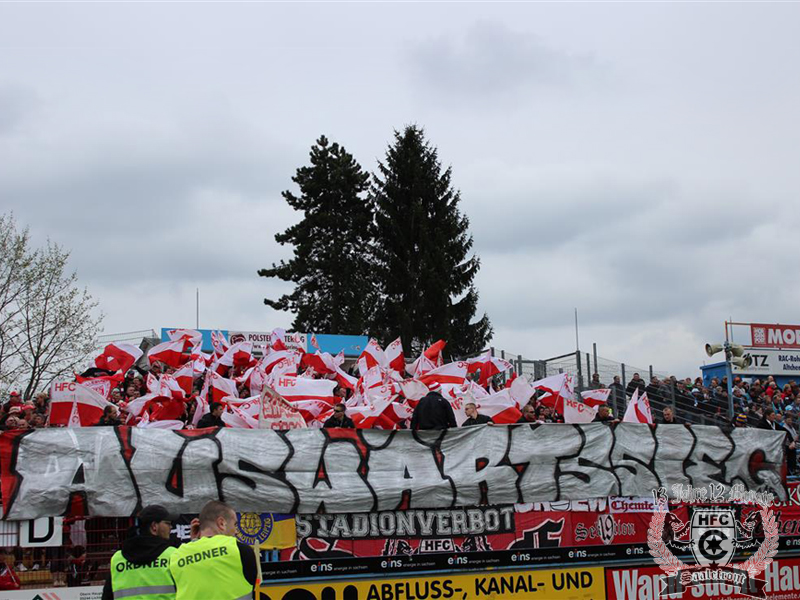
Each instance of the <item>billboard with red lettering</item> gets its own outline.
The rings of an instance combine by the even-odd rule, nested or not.
[[[751,333],[751,346],[758,348],[800,348],[800,325],[764,324],[751,323],[750,325]]]
[[[662,585],[662,578],[665,574],[658,566],[640,566],[623,568],[607,568],[605,572],[607,600],[659,600],[667,597],[659,595]],[[758,578],[766,581],[766,598],[776,600],[800,600],[800,558],[779,558],[768,565]],[[702,586],[689,588],[684,594],[684,598],[695,600],[716,600],[723,598],[730,600],[751,600],[752,597],[735,594],[732,586],[718,583],[710,583]]]

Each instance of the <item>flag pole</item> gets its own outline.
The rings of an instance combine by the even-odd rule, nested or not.
[[[579,350],[579,343],[578,322],[578,313],[577,308],[574,309],[575,321],[575,328],[576,346],[576,350]]]
[[[199,288],[200,287],[196,288],[196,329],[199,329]]]

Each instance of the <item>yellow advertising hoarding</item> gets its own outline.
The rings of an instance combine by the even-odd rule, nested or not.
[[[602,568],[479,572],[417,577],[336,581],[327,583],[297,583],[271,586],[267,581],[261,588],[261,600],[492,600],[498,599],[509,600],[539,599],[544,600],[605,600],[604,572]]]

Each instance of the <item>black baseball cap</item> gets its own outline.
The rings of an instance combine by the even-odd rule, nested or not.
[[[148,505],[142,509],[138,517],[139,525],[140,529],[145,529],[149,528],[150,524],[165,521],[172,523],[175,519],[173,515],[164,507],[161,505]]]

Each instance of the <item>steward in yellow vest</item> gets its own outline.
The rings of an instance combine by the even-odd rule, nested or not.
[[[177,543],[170,540],[172,518],[166,509],[158,504],[144,507],[138,518],[138,535],[130,537],[124,542],[123,547],[112,556],[109,575],[104,586],[102,600],[175,600],[175,585],[169,570],[169,558],[176,550]]]
[[[176,600],[251,600],[257,577],[256,557],[252,548],[235,539],[236,513],[222,502],[210,501],[204,506],[199,515],[199,538],[178,548],[169,556],[169,568],[176,587]]]

